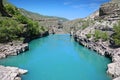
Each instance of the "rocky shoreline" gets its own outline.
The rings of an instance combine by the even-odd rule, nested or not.
[[[79,31],[74,34],[73,35],[73,36],[75,40],[76,41],[80,44],[86,47],[99,53],[99,54],[110,58],[112,61],[109,65],[108,63],[108,68],[107,73],[111,76],[113,80],[120,80],[120,48],[113,49],[106,45],[108,43],[106,42],[101,42],[103,41],[95,42],[89,39],[84,36],[83,37],[83,33]]]
[[[28,50],[29,50],[29,48],[28,43],[24,43],[19,41],[15,41],[11,42],[2,44],[0,44],[0,59],[7,58],[7,56],[15,56],[19,54]],[[27,70],[20,69],[16,67],[7,67],[0,65],[0,80],[21,80],[21,77],[20,76],[28,72]]]
[[[0,80],[21,80],[20,76],[28,72],[27,70],[20,69],[16,67],[12,67],[6,66],[8,67],[0,66]]]
[[[29,47],[28,42],[29,42],[34,39],[47,36],[48,35],[49,35],[48,31],[47,31],[43,33],[38,36],[35,36],[27,40],[26,43],[23,43],[23,41],[14,41],[6,43],[1,43],[0,46],[0,59],[7,58],[7,56],[15,56],[19,54],[28,50],[29,50]],[[21,80],[21,75],[22,75],[28,72],[27,70],[20,69],[16,67],[14,67],[4,66],[0,65],[0,80]]]
[[[29,43],[25,43],[18,41],[14,41],[12,42],[1,44],[0,45],[0,59],[5,58],[8,56],[13,55],[17,55],[23,52],[28,50],[29,49],[28,44]]]

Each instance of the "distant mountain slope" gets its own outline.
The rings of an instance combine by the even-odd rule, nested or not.
[[[68,21],[68,19],[60,17],[52,16],[47,16],[36,13],[30,11],[24,10],[26,9],[19,8],[20,12],[24,15],[35,20],[40,20],[51,19],[55,19],[61,21]]]

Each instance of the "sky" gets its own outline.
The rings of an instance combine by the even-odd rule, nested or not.
[[[63,17],[71,20],[79,18],[83,18],[86,17],[92,13],[99,9],[100,5],[106,2],[111,1],[109,0],[9,0],[9,2],[10,2],[16,6],[20,8],[23,8],[29,11],[30,11],[44,15],[53,16]]]

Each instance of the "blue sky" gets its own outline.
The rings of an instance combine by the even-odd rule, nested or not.
[[[111,1],[109,0],[10,0],[8,1],[20,8],[23,8],[30,11],[42,14],[44,15],[53,16],[63,17],[71,20],[74,19],[79,18],[83,18],[89,15],[93,12],[97,10],[98,8],[99,10],[100,5],[106,2]]]

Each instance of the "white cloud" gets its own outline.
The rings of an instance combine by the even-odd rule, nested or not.
[[[64,2],[64,5],[68,5],[72,4],[72,2]]]

